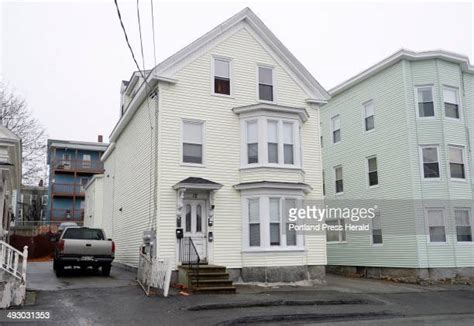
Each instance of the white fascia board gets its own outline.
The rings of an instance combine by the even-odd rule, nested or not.
[[[329,90],[330,96],[335,96],[346,90],[371,77],[402,60],[415,61],[438,59],[444,60],[455,63],[460,64],[462,71],[469,73],[474,73],[474,66],[470,65],[469,57],[443,50],[439,50],[420,52],[416,52],[404,49],[401,49],[395,53],[344,82]]]
[[[311,185],[299,183],[277,182],[271,182],[263,181],[261,182],[252,182],[234,185],[234,189],[240,190],[267,189],[272,189],[289,190],[287,189],[296,190],[300,190],[305,193],[309,193],[312,189]]]
[[[264,113],[266,111],[272,112],[287,113],[293,114],[298,116],[302,122],[306,122],[308,120],[309,116],[308,112],[307,112],[306,108],[292,107],[276,105],[272,104],[260,103],[259,104],[247,106],[237,107],[233,108],[232,111],[237,114],[241,114],[253,112],[260,112]]]
[[[154,73],[149,75],[147,83],[143,82],[140,86],[136,94],[128,106],[125,112],[116,125],[113,130],[109,137],[111,142],[115,142],[121,133],[128,124],[134,115],[137,110],[152,90],[147,89],[149,84],[153,91],[158,83],[158,79],[155,78]]]
[[[113,151],[115,148],[115,142],[111,142],[104,153],[103,154],[100,159],[104,163]]]

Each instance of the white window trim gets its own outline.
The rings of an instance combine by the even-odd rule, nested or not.
[[[415,110],[416,108],[416,118],[422,120],[436,119],[437,117],[437,103],[436,98],[435,88],[433,84],[428,84],[426,85],[416,85],[414,88]],[[429,117],[420,117],[419,113],[418,100],[418,89],[420,89],[421,88],[431,88],[432,95],[433,101],[433,105],[434,115]]]
[[[375,131],[376,127],[375,120],[375,105],[373,99],[372,99],[362,103],[362,129],[364,134],[369,134]],[[370,130],[367,131],[366,128],[365,121],[366,115],[365,109],[368,104],[372,104],[374,108],[374,128]],[[342,141],[342,136],[341,139]]]
[[[212,55],[211,66],[211,95],[214,96],[226,98],[234,98],[234,91],[233,84],[234,86],[233,69],[233,59],[229,57],[218,55]],[[216,58],[218,60],[227,61],[229,64],[229,68],[230,90],[230,95],[217,93],[214,92],[215,86],[215,62]]]
[[[443,176],[442,172],[442,168],[441,164],[440,155],[439,145],[438,144],[434,144],[430,145],[428,144],[426,145],[419,145],[419,151],[420,169],[421,177],[423,181],[432,182],[434,182],[442,180],[442,176]],[[424,173],[423,148],[436,148],[437,152],[438,163],[440,176],[437,178],[425,178]]]
[[[342,141],[342,120],[339,113],[330,118],[331,134],[330,133],[331,139],[331,144],[336,145],[341,143]],[[334,142],[334,136],[333,134],[335,130],[334,129],[333,119],[339,117],[339,123],[340,125],[338,130],[340,130],[340,139],[338,142]]]
[[[242,232],[243,240],[243,252],[251,253],[254,252],[275,252],[286,251],[297,252],[306,250],[304,242],[303,234],[297,234],[297,246],[287,246],[286,241],[286,234],[283,233],[284,218],[283,211],[283,204],[285,199],[295,199],[299,206],[304,197],[295,195],[289,195],[281,193],[261,193],[263,194],[242,195],[243,228]],[[260,246],[258,247],[249,245],[249,220],[248,201],[251,199],[256,199],[259,198],[260,236]],[[280,246],[270,246],[270,198],[280,198]]]
[[[474,246],[474,223],[474,219],[472,211],[472,207],[454,207],[453,212],[454,233],[454,239],[456,244],[458,245],[465,246],[465,245],[470,246]],[[469,218],[471,229],[471,235],[473,239],[472,238],[473,241],[458,241],[457,238],[457,232],[456,228],[457,226],[455,218],[455,211],[457,210],[467,210],[469,213]]]
[[[442,85],[443,99],[443,117],[448,120],[450,121],[457,122],[464,122],[464,120],[463,107],[459,90],[459,88],[457,87],[446,85]],[[444,95],[444,89],[449,89],[455,91],[458,102],[458,104],[459,118],[454,118],[446,116],[445,102]]]
[[[258,63],[256,69],[256,98],[257,102],[266,103],[273,103],[273,104],[277,102],[276,81],[276,76],[275,67],[274,65]],[[263,100],[260,99],[259,92],[259,68],[264,68],[271,69],[272,71],[272,77],[273,97],[273,101]]]
[[[338,165],[333,167],[333,172],[334,180],[333,184],[334,188],[334,192],[336,196],[339,196],[344,194],[344,170],[342,165]],[[337,192],[336,185],[336,180],[337,182],[336,175],[336,170],[337,168],[341,168],[342,170],[342,175],[343,187],[343,191],[341,192]],[[327,193],[327,188],[326,191]]]
[[[181,119],[180,142],[180,166],[193,167],[206,167],[206,147],[205,143],[206,135],[206,121],[197,119],[187,118],[183,118]],[[184,139],[183,134],[184,128],[184,123],[187,123],[202,124],[202,163],[196,163],[184,162],[183,159],[183,143]]]
[[[241,169],[246,169],[262,167],[288,169],[302,169],[302,147],[300,127],[300,123],[298,119],[292,119],[279,117],[265,116],[260,116],[243,119],[241,119],[241,153]],[[247,140],[247,123],[252,122],[257,120],[258,132],[258,163],[248,163]],[[279,163],[268,163],[268,139],[267,121],[278,121],[278,157]],[[284,164],[283,141],[283,123],[293,123],[293,146],[294,164]]]
[[[380,186],[379,169],[379,161],[377,155],[373,155],[366,157],[366,163],[365,161],[366,171],[366,185],[368,189],[378,188]],[[371,159],[374,158],[376,159],[377,167],[377,173],[378,183],[375,185],[370,186],[369,171],[369,159]]]
[[[461,182],[463,183],[468,182],[469,178],[468,163],[467,163],[465,146],[464,145],[452,144],[448,144],[447,157],[447,170],[448,176],[450,181],[457,182]],[[451,169],[450,165],[449,152],[450,148],[456,148],[461,149],[462,153],[463,161],[464,168],[465,178],[455,178],[451,177]]]
[[[384,245],[383,236],[383,228],[381,215],[379,210],[378,212],[380,221],[380,224],[382,232],[382,243],[374,243],[373,240],[373,229],[374,231],[373,224],[373,219],[371,219],[371,226],[369,238],[370,243],[372,247],[381,247]]]
[[[344,230],[338,231],[331,231],[333,232],[337,232],[338,234],[338,240],[334,241],[328,241],[327,239],[326,230],[325,233],[326,244],[332,245],[330,244],[346,244],[348,243],[347,238],[347,232],[344,228]],[[345,220],[342,218],[339,218],[335,219],[330,219],[330,221],[337,221],[337,225],[340,226],[341,224],[341,220]],[[342,235],[344,231],[345,235],[345,240],[342,240]],[[328,220],[325,220],[325,224],[327,221]],[[345,229],[345,226],[344,227]]]
[[[450,236],[448,231],[446,215],[446,211],[445,207],[425,207],[424,211],[425,221],[425,226],[427,243],[434,246],[439,245],[447,245],[449,240],[449,236]],[[433,242],[431,241],[430,232],[429,227],[430,229],[430,224],[428,212],[430,210],[441,210],[443,214],[443,219],[445,234],[445,241],[443,242]]]

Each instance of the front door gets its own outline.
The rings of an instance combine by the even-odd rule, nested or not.
[[[184,217],[182,218],[184,229],[184,237],[191,237],[201,260],[202,261],[207,261],[207,249],[206,224],[207,226],[206,202],[203,200],[184,200]]]

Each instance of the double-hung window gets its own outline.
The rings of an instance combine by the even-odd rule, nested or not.
[[[372,244],[376,245],[379,244],[383,244],[382,227],[380,212],[376,211],[374,216],[372,220]]]
[[[279,162],[278,151],[279,138],[279,134],[278,129],[279,131],[278,121],[268,120],[267,123],[267,136],[268,158],[268,163],[275,163],[277,164]]]
[[[297,121],[295,120],[262,117],[255,120],[249,120],[244,122],[245,128],[244,135],[246,135],[246,156],[242,159],[245,165],[259,163],[263,165],[267,164],[271,165],[290,166],[300,165],[300,161],[299,130]],[[263,155],[259,155],[259,151],[263,151]]]
[[[182,131],[183,135],[182,136],[183,140],[182,147],[182,162],[184,163],[203,164],[203,127],[204,123],[195,121],[183,121]]]
[[[454,210],[456,230],[457,242],[472,242],[473,240],[472,236],[471,213],[469,208],[457,208]]]
[[[329,242],[345,242],[346,240],[345,222],[344,218],[339,218],[337,219],[328,219],[324,222],[327,224],[326,235],[326,241]]]
[[[297,207],[297,197],[272,196],[262,195],[260,196],[254,196],[244,199],[247,206],[248,228],[245,232],[247,239],[245,239],[246,246],[249,250],[258,249],[268,250],[289,249],[297,249],[302,242],[294,227],[289,227],[297,222],[290,222],[289,215],[289,209]]]
[[[336,144],[340,142],[341,140],[341,124],[340,117],[341,116],[337,115],[332,118],[331,117],[331,122],[332,136],[333,144]]]
[[[294,140],[294,123],[284,122],[283,123],[283,146],[284,160],[284,164],[288,164],[293,165],[294,163],[294,144],[293,146]]]
[[[250,121],[246,122],[247,142],[247,163],[249,164],[258,163],[258,158],[259,154],[258,147],[258,122],[259,121],[255,120],[254,121]]]
[[[443,89],[443,93],[445,112],[445,116],[449,118],[458,119],[460,119],[460,114],[459,101],[458,90],[454,88],[448,87],[444,87]]]
[[[433,87],[431,86],[421,86],[416,88],[417,94],[417,105],[418,115],[420,118],[427,117],[433,117],[435,116],[433,96]]]
[[[265,67],[258,67],[258,84],[259,100],[270,101],[271,103],[274,99],[273,80],[273,68]]]
[[[429,236],[430,242],[446,242],[446,237],[444,217],[444,209],[428,209],[426,210],[428,222],[428,226]]]
[[[369,131],[373,130],[375,127],[375,108],[373,102],[374,101],[368,101],[370,102],[366,102],[363,106],[364,120],[364,127],[366,132]]]
[[[219,94],[230,95],[231,93],[231,79],[230,75],[231,71],[230,64],[230,60],[223,59],[219,58],[214,58],[214,90],[213,90],[215,94]]]
[[[438,146],[423,146],[421,149],[422,162],[423,170],[423,176],[425,179],[440,178],[440,170],[439,163]]]
[[[253,198],[248,200],[248,206],[249,228],[249,247],[259,247],[261,243],[260,226],[260,198]]]
[[[451,178],[456,179],[465,179],[466,177],[464,158],[464,148],[462,147],[453,146],[449,146],[449,158],[450,174]]]
[[[290,223],[287,222],[285,231],[286,235],[286,245],[289,246],[296,246],[297,244],[297,234],[295,229],[294,228],[290,228]],[[297,206],[297,204],[296,199],[291,198],[288,198],[284,199],[284,209],[283,211],[285,215],[285,221],[289,221],[289,213],[290,209],[298,207]]]
[[[378,177],[377,157],[375,156],[374,156],[367,159],[368,171],[368,181],[369,187],[375,186],[379,184]]]
[[[280,225],[281,227],[280,204],[280,198],[270,198],[269,201],[270,226],[270,246],[280,246],[281,242],[280,240],[281,230]]]
[[[335,180],[335,192],[336,194],[341,193],[343,193],[343,170],[342,166],[339,166],[334,168]]]

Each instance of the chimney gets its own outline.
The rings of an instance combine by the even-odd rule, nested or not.
[[[98,135],[98,142],[101,143],[103,142],[103,135]]]

